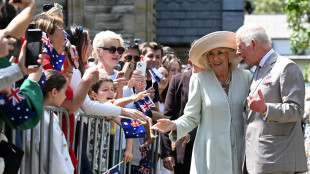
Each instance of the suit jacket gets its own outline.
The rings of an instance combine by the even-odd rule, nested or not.
[[[245,124],[245,148],[246,166],[249,173],[300,172],[308,171],[307,170],[305,151],[301,125],[301,120],[303,115],[305,88],[303,77],[301,72],[296,64],[290,60],[279,55],[278,53],[274,52],[269,57],[260,71],[256,79],[253,79],[250,88],[250,94],[257,95],[257,90],[261,89],[263,95],[266,103],[269,109],[265,122],[262,114],[253,111],[249,109],[247,104],[244,101],[245,112],[244,116]]]
[[[183,115],[183,111],[188,100],[189,81],[192,74],[192,70],[189,70],[189,71],[173,76],[169,86],[165,101],[163,116],[163,117],[171,120],[175,120]],[[181,143],[177,143],[175,152],[171,150],[171,142],[169,138],[168,133],[164,133],[163,135],[162,133],[162,158],[164,158],[170,156],[175,157],[176,161],[176,163],[183,163],[184,159],[185,150],[186,149],[181,146]],[[196,128],[190,132],[190,141],[194,141],[196,134],[196,132],[197,128]]]

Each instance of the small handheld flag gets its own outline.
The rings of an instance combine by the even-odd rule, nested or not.
[[[139,122],[135,120],[133,120],[126,118],[121,118],[121,122],[122,126],[123,129],[125,134],[125,138],[144,138],[146,134],[145,133],[145,129],[143,125]]]
[[[152,81],[155,82],[160,82],[161,78],[163,78],[163,75],[155,68],[150,69],[149,71],[152,75]]]

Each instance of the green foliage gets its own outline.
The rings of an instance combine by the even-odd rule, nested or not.
[[[310,21],[310,1],[308,0],[285,0],[284,4],[283,9],[287,16],[287,21],[289,26],[293,31],[294,32],[290,35],[291,47],[291,51],[295,54],[305,54],[305,50],[310,47],[310,29],[309,25]]]
[[[283,0],[252,0],[252,4],[255,5],[254,14],[268,14],[283,13],[282,8],[283,4]]]
[[[308,79],[308,72],[309,64],[307,64],[303,70],[302,72],[304,79],[305,83],[310,81],[310,79]]]

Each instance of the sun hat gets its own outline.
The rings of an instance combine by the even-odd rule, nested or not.
[[[202,37],[195,42],[194,43],[189,52],[189,57],[192,63],[202,68],[208,69],[204,63],[206,58],[205,53],[215,48],[223,47],[230,48],[236,50],[236,35],[234,32],[226,31],[216,31],[218,32],[213,32],[206,35]]]

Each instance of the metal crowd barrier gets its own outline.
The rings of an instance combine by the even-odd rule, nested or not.
[[[78,138],[79,142],[78,149],[78,153],[77,157],[79,162],[77,169],[77,173],[80,174],[81,170],[81,163],[80,163],[82,156],[82,142],[85,141],[87,142],[86,149],[87,156],[88,156],[91,163],[92,170],[94,174],[96,173],[100,174],[107,170],[114,165],[120,163],[115,161],[116,143],[116,133],[112,139],[110,133],[110,121],[101,116],[88,115],[82,114],[78,114],[78,119],[80,120],[80,124],[78,135],[74,136]],[[119,146],[118,153],[119,151],[118,160],[122,160],[121,152],[122,148],[122,140],[123,133],[121,128],[120,130],[119,142]],[[87,136],[85,140],[83,137],[83,130],[85,125],[87,128]],[[97,144],[100,144],[99,151],[99,160],[96,153]],[[89,145],[91,133],[93,136],[93,144]],[[99,138],[100,143],[97,143],[97,137],[94,135],[100,135],[100,140]],[[125,163],[123,173],[127,172]],[[106,152],[105,159],[103,157],[104,151]],[[104,142],[108,147],[104,149]],[[92,153],[89,151],[91,145],[92,147]],[[104,140],[105,137],[108,139],[105,143]],[[99,124],[101,124],[101,128],[99,130]],[[109,127],[105,127],[106,124]],[[120,166],[117,167],[120,169]],[[103,164],[103,160],[105,161]],[[94,126],[91,125],[94,124]]]
[[[70,145],[70,136],[74,136],[72,148],[74,150],[75,139],[78,138],[78,144],[76,147],[78,163],[77,168],[77,174],[81,174],[81,169],[82,145],[83,141],[87,141],[86,150],[88,158],[91,163],[91,167],[94,174],[101,174],[118,163],[122,160],[122,143],[123,131],[121,127],[119,130],[118,161],[115,161],[116,145],[116,133],[111,139],[110,131],[110,121],[101,116],[96,116],[81,114],[76,115],[74,128],[76,130],[77,120],[81,121],[78,131],[74,130],[75,134],[74,135],[70,135],[70,127],[69,116],[67,110],[63,108],[47,106],[49,107],[44,107],[44,110],[49,112],[50,116],[54,113],[58,114],[60,128],[62,128],[62,118],[64,115],[66,122],[67,134],[66,141],[67,139],[68,149]],[[50,122],[48,130],[48,146],[44,146],[43,141],[40,141],[39,148],[39,160],[34,162],[35,150],[35,138],[36,134],[34,129],[21,131],[21,149],[25,152],[20,169],[20,174],[24,174],[28,173],[33,174],[35,170],[35,163],[39,161],[38,170],[39,174],[44,174],[44,152],[47,152],[47,157],[48,161],[52,161],[53,153],[51,148],[53,140],[53,117],[50,117]],[[153,166],[149,173],[154,174],[156,173],[156,167],[159,156],[158,155],[160,143],[160,134],[156,131],[157,139],[150,145],[152,157]],[[27,146],[26,148],[27,140],[27,134],[30,135],[30,156],[28,157],[31,165],[26,165],[26,156]],[[93,149],[92,154],[89,149],[91,145],[89,144],[91,131],[95,135],[97,135],[101,129],[100,139],[98,141],[96,136],[93,136]],[[131,174],[131,162],[127,163],[123,163],[123,171],[120,173],[127,174]],[[40,140],[44,139],[44,121],[40,121]],[[16,134],[17,130],[10,129],[11,133],[11,142],[16,145]],[[47,173],[52,173],[52,163],[47,162]],[[83,131],[85,124],[87,128],[87,138],[83,139]],[[99,159],[96,155],[96,144],[100,144],[99,153]],[[103,153],[106,153],[106,158],[103,164]],[[108,134],[106,142],[104,142],[104,136]],[[1,129],[5,132],[4,125],[4,121]],[[106,149],[102,146],[106,144]],[[91,123],[95,126],[92,128]],[[107,133],[105,129],[109,130]],[[120,164],[118,168],[120,171]]]
[[[101,116],[97,116],[82,114],[77,114],[78,119],[79,121],[85,123],[80,125],[78,133],[79,135],[74,136],[79,139],[78,153],[77,157],[79,162],[77,169],[77,174],[80,174],[81,170],[81,165],[82,147],[81,145],[83,141],[87,141],[87,146],[86,148],[87,156],[90,157],[89,160],[91,163],[92,170],[94,174],[102,174],[110,168],[122,161],[122,152],[121,154],[122,147],[122,143],[123,131],[121,127],[119,130],[119,139],[118,150],[115,149],[116,145],[116,136],[113,138],[111,138],[110,133],[110,120],[105,119]],[[150,170],[150,174],[156,174],[156,167],[159,156],[158,155],[159,143],[160,135],[158,132],[154,132],[157,136],[156,140],[150,145],[152,156],[152,162],[154,163],[154,167]],[[96,156],[96,152],[94,149],[91,154],[89,149],[91,145],[89,144],[90,140],[90,136],[91,132],[95,135],[100,135],[100,140],[99,138],[100,143],[99,154],[99,160]],[[124,167],[121,173],[126,174],[131,174],[131,162],[127,163],[123,163]],[[99,134],[98,124],[102,122],[104,126],[104,122],[108,123],[108,134],[103,126],[101,126],[101,134]],[[103,149],[103,139],[106,134],[107,136],[107,148],[108,149]],[[83,129],[86,124],[87,130],[87,135],[86,139],[83,139]],[[102,154],[106,150],[105,154],[106,153],[104,166],[102,166],[103,162]],[[93,137],[93,145],[91,146],[96,146],[97,142],[97,138]],[[118,161],[115,161],[115,156],[117,150],[118,152]],[[98,168],[95,168],[96,164],[98,164]],[[90,126],[93,122],[94,126]],[[118,168],[120,171],[120,164]],[[95,149],[95,147],[92,148]]]
[[[11,143],[16,144],[16,132],[19,131],[21,135],[21,146],[20,148],[25,152],[22,160],[20,170],[20,174],[30,173],[31,174],[35,173],[35,163],[39,162],[38,169],[38,173],[41,174],[45,173],[43,167],[44,160],[44,156],[43,155],[47,152],[48,161],[51,161],[53,153],[51,148],[53,140],[53,121],[54,123],[53,117],[50,117],[48,131],[48,144],[47,151],[45,151],[46,147],[44,147],[44,145],[43,141],[40,141],[39,146],[39,157],[38,161],[34,161],[35,153],[35,138],[36,134],[35,132],[35,128],[30,129],[22,131],[9,128],[9,130],[5,130],[5,125],[4,121],[2,125],[2,130],[5,134],[6,131],[10,131],[11,135]],[[69,145],[70,144],[69,140],[70,134],[70,127],[69,116],[66,109],[62,108],[48,106],[44,106],[44,110],[49,112],[50,116],[54,113],[58,114],[59,120],[59,124],[61,128],[62,126],[62,117],[64,116],[66,121],[67,129],[67,144]],[[40,140],[43,140],[44,136],[44,121],[42,121],[44,118],[44,114],[43,112],[41,120],[39,124],[40,124]],[[30,133],[30,156],[28,156],[27,147],[27,135],[29,135]],[[52,163],[48,162],[47,163],[47,174],[52,173]],[[30,164],[26,166],[26,158],[28,158],[27,161],[29,160]]]

